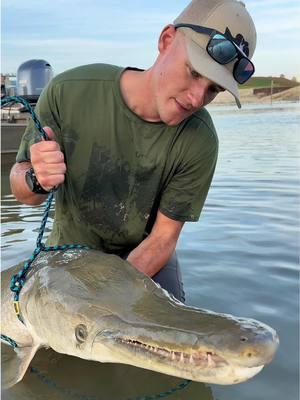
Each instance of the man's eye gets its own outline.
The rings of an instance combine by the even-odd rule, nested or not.
[[[217,94],[221,92],[222,91],[224,91],[222,88],[214,86],[212,86],[211,85],[210,90],[213,94]]]
[[[217,87],[213,86],[211,88],[210,86],[210,91],[213,93],[219,93],[219,91]]]
[[[191,70],[191,74],[194,78],[198,78],[202,76],[196,71],[194,70]]]

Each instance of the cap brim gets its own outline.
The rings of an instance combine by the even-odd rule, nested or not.
[[[205,77],[214,82],[223,88],[229,91],[234,97],[236,101],[237,106],[241,109],[241,105],[239,97],[238,88],[237,82],[233,78],[232,72],[223,65],[219,64],[214,60],[211,57],[207,52],[207,51],[197,44],[191,39],[185,35],[186,46],[188,57],[193,67],[198,72]]]

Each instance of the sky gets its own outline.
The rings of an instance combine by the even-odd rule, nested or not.
[[[1,9],[1,73],[15,73],[22,63],[31,59],[44,59],[51,64],[55,74],[80,65],[102,62],[123,66],[135,66],[141,68],[149,68],[157,57],[157,40],[163,27],[172,22],[175,18],[189,2],[189,0],[112,0],[54,0],[50,1],[32,0],[2,0]],[[256,50],[253,59],[256,69],[255,76],[278,76],[282,74],[289,78],[296,76],[300,82],[300,0],[244,0],[248,10],[252,16],[256,26],[258,38]]]

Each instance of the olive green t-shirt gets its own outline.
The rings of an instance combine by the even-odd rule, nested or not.
[[[206,110],[202,109],[177,126],[168,126],[161,122],[146,122],[128,108],[121,94],[120,87],[120,77],[124,69],[119,67],[102,64],[93,64],[72,69],[55,77],[42,92],[35,110],[43,126],[50,126],[56,134],[56,139],[64,152],[67,171],[65,182],[56,192],[54,225],[48,241],[49,244],[80,243],[109,252],[120,253],[137,246],[150,231],[158,209],[169,218],[180,221],[198,221],[213,175],[217,158],[218,140],[211,118]],[[31,121],[24,134],[17,156],[17,163],[30,159],[30,145],[39,140],[39,135]]]

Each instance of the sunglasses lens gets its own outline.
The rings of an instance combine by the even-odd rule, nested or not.
[[[224,36],[220,34],[214,34],[214,35],[209,42],[207,49],[208,53],[219,63],[224,65],[232,61],[237,55],[237,51],[235,47],[231,41],[230,41]]]
[[[234,77],[238,83],[242,84],[244,83],[253,75],[254,71],[254,67],[252,63],[247,59],[243,58],[238,61],[238,62],[234,69]]]

